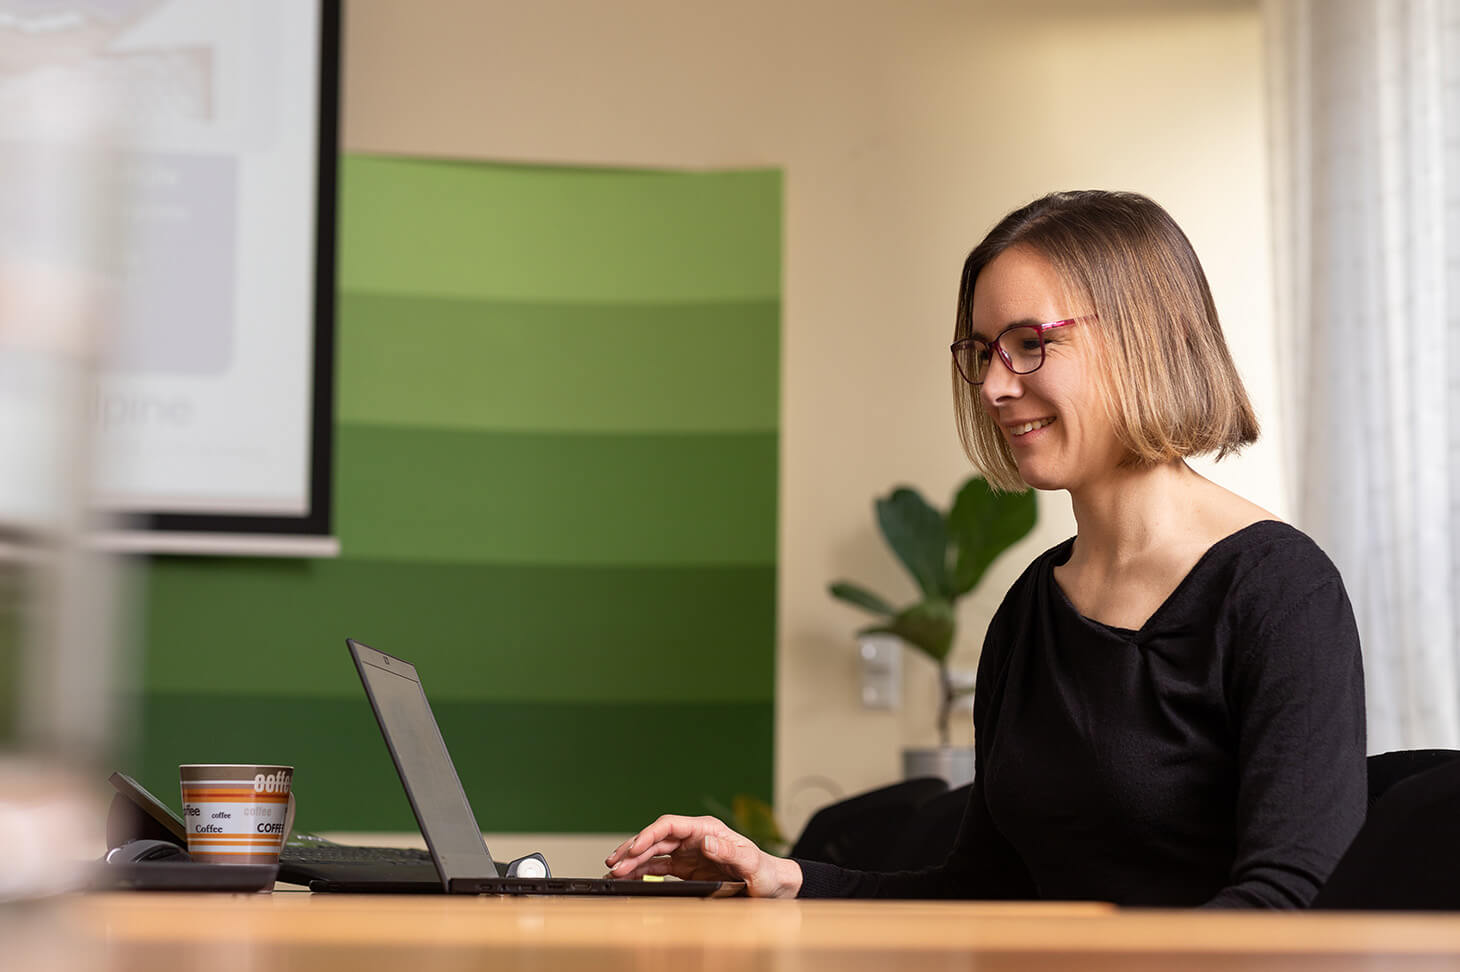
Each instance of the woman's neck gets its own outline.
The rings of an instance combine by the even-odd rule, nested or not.
[[[1213,485],[1179,459],[1156,466],[1119,467],[1108,476],[1070,491],[1077,526],[1077,537],[1072,559],[1086,560],[1095,557],[1113,567],[1135,559],[1154,545],[1166,543],[1190,526],[1202,492]]]

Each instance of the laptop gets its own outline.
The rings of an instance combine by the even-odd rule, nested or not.
[[[488,850],[428,702],[416,669],[412,664],[351,639],[345,639],[429,850],[439,883],[435,890],[442,893],[519,895],[526,894],[706,897],[729,897],[746,893],[743,881],[649,881],[577,877],[503,877]],[[390,866],[371,865],[376,874],[310,881],[312,891],[365,892],[420,891],[421,887],[402,888],[389,874]]]

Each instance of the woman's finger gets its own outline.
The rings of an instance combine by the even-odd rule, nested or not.
[[[672,838],[660,842],[642,851],[624,856],[615,863],[609,865],[611,871],[627,873],[651,859],[672,854],[682,849],[684,845],[681,841]]]
[[[629,838],[620,843],[605,859],[605,865],[610,867],[620,859],[624,854],[629,846],[635,838]]]
[[[675,815],[663,815],[628,841],[621,845],[605,859],[605,864],[612,868],[626,860],[643,857],[644,849],[658,846],[672,839],[678,844],[698,839],[711,828],[725,830],[723,823],[712,817],[687,817]]]
[[[695,868],[693,864],[666,857],[655,857],[643,863],[624,875],[612,874],[612,877],[623,879],[638,879],[647,876],[672,876],[682,878],[689,878],[694,872]]]
[[[689,819],[670,815],[662,815],[623,844],[610,856],[609,861],[616,856],[620,858],[639,853],[635,848],[655,844],[669,836],[677,830],[688,830],[686,823]]]

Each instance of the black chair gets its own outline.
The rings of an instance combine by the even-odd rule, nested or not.
[[[948,791],[946,780],[921,776],[853,796],[823,808],[812,817],[790,851],[791,857],[834,864],[843,867],[866,870],[898,869],[900,865],[892,857],[893,849],[923,805]]]
[[[1460,910],[1460,752],[1448,750],[1421,750],[1390,753],[1369,757],[1370,807],[1366,821],[1311,905],[1317,909],[1352,910]]]
[[[958,834],[969,800],[973,784],[966,784],[934,797],[921,806],[893,845],[886,861],[886,868],[892,870],[912,870],[939,865],[945,862]]]
[[[1446,764],[1460,756],[1460,751],[1445,749],[1424,749],[1420,750],[1402,750],[1369,756],[1367,760],[1368,784],[1368,806],[1372,807],[1394,784],[1406,778]]]

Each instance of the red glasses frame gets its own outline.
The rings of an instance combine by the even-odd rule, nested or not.
[[[1072,325],[1095,317],[1095,314],[1078,317],[1043,323],[1015,323],[1003,329],[990,342],[978,337],[972,337],[961,339],[950,345],[950,352],[953,356],[955,365],[961,377],[968,383],[976,386],[982,384],[986,378],[987,368],[984,376],[975,380],[966,373],[958,357],[958,352],[965,348],[983,346],[992,348],[1005,367],[1013,374],[1022,375],[1030,374],[1041,368],[1046,358],[1044,334],[1047,330]],[[1040,353],[1038,363],[1031,368],[1021,372],[1015,368],[1010,357],[1001,344],[1002,336],[1018,328],[1033,328],[1038,336]]]

